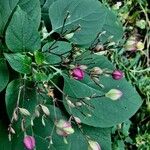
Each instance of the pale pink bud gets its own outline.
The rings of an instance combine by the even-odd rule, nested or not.
[[[98,142],[90,140],[89,142],[88,140],[89,145],[88,150],[101,150],[101,148],[99,144],[98,143]]]
[[[79,67],[77,67],[73,69],[71,73],[72,77],[77,80],[82,80],[83,79],[85,75],[84,70],[83,70]]]
[[[102,69],[98,67],[94,67],[91,71],[91,74],[97,75],[101,75],[103,72],[103,70]]]
[[[102,51],[104,50],[104,46],[102,45],[98,45],[100,44],[96,45],[95,49],[93,49],[97,52]]]
[[[112,100],[117,100],[122,97],[123,93],[119,90],[117,89],[112,89],[104,95],[106,96],[106,97],[111,99]]]
[[[35,147],[35,141],[34,137],[30,136],[25,136],[23,141],[24,145],[27,150],[33,150]]]
[[[74,133],[74,129],[72,128],[71,123],[62,119],[60,119],[60,120],[55,122],[56,128],[56,132],[57,134],[62,136],[66,136],[70,134],[73,134]]]
[[[122,79],[124,75],[122,71],[118,70],[114,70],[112,73],[112,75],[113,79],[118,80]]]
[[[76,117],[74,117],[74,118],[76,122],[76,123],[80,124],[81,122],[80,118]]]
[[[125,45],[125,50],[130,51],[136,51],[137,50],[136,43],[137,45],[137,41],[136,37],[130,37],[127,41]]]

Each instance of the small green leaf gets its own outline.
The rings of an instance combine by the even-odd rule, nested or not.
[[[9,76],[8,69],[6,63],[6,61],[2,58],[0,58],[0,92],[5,88],[9,80]]]
[[[23,52],[27,51],[32,52],[36,50],[40,49],[40,37],[38,31],[36,30],[39,30],[35,28],[35,24],[34,20],[29,19],[27,13],[23,11],[19,6],[13,15],[9,25],[6,31],[6,43],[9,49],[14,52]]]
[[[54,54],[46,53],[45,54],[45,59],[46,63],[51,64],[56,64],[61,62],[61,58],[58,56]]]
[[[25,55],[19,54],[21,53],[9,54],[5,53],[5,55],[4,53],[5,57],[9,63],[12,68],[16,71],[20,73],[27,74],[31,73],[31,65],[32,61],[31,58]]]
[[[44,62],[45,58],[43,53],[38,51],[35,51],[34,55],[35,57],[35,62],[39,65],[40,65]]]

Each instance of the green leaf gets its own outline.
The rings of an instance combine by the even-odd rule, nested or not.
[[[34,23],[35,28],[38,29],[39,26],[41,21],[41,12],[40,1],[38,0],[19,0],[19,3],[18,4],[22,10],[26,12],[30,20],[32,20]]]
[[[4,123],[2,122],[4,121],[0,120],[0,150],[11,150],[11,144],[8,139],[8,134],[7,127],[5,126],[8,126]]]
[[[32,61],[31,58],[25,55],[18,53],[13,54],[9,54],[5,53],[5,55],[4,53],[5,57],[9,63],[12,68],[16,71],[20,73],[27,74],[31,73],[31,65]]]
[[[57,41],[59,42],[56,42],[54,45],[53,42],[47,43],[43,46],[42,50],[45,54],[45,61],[50,64],[53,64],[60,63],[63,57],[65,58],[70,51],[71,51],[72,47],[70,43],[61,41]]]
[[[52,140],[53,144],[50,146],[52,146],[57,150],[67,150],[65,149],[72,150],[76,150],[81,149],[85,150],[88,149],[88,144],[86,139],[84,136],[86,135],[90,137],[90,139],[98,142],[103,150],[111,150],[111,145],[110,130],[109,128],[107,129],[96,128],[87,126],[82,126],[83,131],[85,135],[83,135],[77,126],[73,126],[75,130],[76,131],[72,134],[67,136],[66,139],[68,143],[69,144],[65,144],[63,139],[64,138],[56,134],[56,131],[54,127],[54,123],[56,119],[65,119],[59,108],[55,108],[54,110],[54,106],[48,106],[50,113],[51,114],[49,118],[45,118],[45,126],[46,127],[42,127],[41,119],[42,118],[39,118],[35,119],[34,133],[40,137],[45,138],[43,137],[47,137],[52,134]],[[42,128],[42,130],[41,131],[41,126]]]
[[[6,63],[6,61],[2,58],[0,58],[0,92],[5,88],[9,80],[9,74],[8,69]]]
[[[54,54],[46,53],[45,55],[45,59],[46,63],[54,65],[52,64],[55,64],[60,63],[61,62],[61,58],[58,56]]]
[[[68,112],[80,118],[82,122],[88,125],[94,126],[97,127],[110,127],[114,125],[116,125],[122,122],[123,122],[132,116],[138,109],[141,106],[142,102],[140,97],[134,88],[124,79],[118,81],[113,79],[111,76],[105,76],[105,74],[100,76],[98,84],[94,84],[96,83],[91,79],[89,75],[86,74],[84,80],[80,81],[76,80],[72,78],[68,77],[68,75],[63,75],[64,77],[64,93],[69,96],[68,97],[64,97],[64,104]],[[75,63],[79,64],[84,65],[90,64],[88,68],[89,70],[93,68],[94,67],[99,67],[102,69],[106,69],[106,67],[109,72],[111,72],[112,65],[104,56],[100,56],[93,54],[89,55],[82,60]],[[104,96],[107,92],[111,90],[112,89],[117,89],[121,91],[122,91],[123,95],[120,99],[116,101],[112,101],[112,100]],[[84,105],[76,107],[71,107],[67,104],[67,100],[68,99],[72,101],[72,103],[80,102],[84,101]],[[87,97],[92,97],[94,94],[95,98],[92,98],[89,100],[83,98]],[[104,85],[101,87],[97,85],[99,85]]]
[[[106,42],[109,38],[110,37],[112,36],[112,39],[110,41],[118,42],[120,39],[121,41],[121,39],[123,35],[123,28],[121,24],[118,20],[116,15],[110,10],[107,10],[107,8],[104,9],[106,9],[105,11],[106,13],[104,19],[105,17],[105,21],[101,24],[103,24],[101,30],[100,30],[101,32],[106,31],[106,33],[101,35],[99,38],[99,39],[102,43]]]
[[[35,24],[34,20],[29,19],[27,13],[23,11],[20,7],[18,7],[13,16],[7,29],[6,34],[6,43],[9,49],[14,52],[23,52],[27,51],[32,52],[36,50],[40,49],[40,37],[36,28],[35,29]]]
[[[35,57],[35,62],[39,65],[40,65],[44,62],[45,58],[43,53],[38,51],[35,51],[34,55]]]
[[[71,44],[67,42],[59,41],[57,42],[53,45],[53,42],[47,43],[43,46],[42,50],[43,52],[48,51],[51,53],[58,55],[63,55],[69,52],[72,48]]]
[[[106,34],[100,38],[101,41],[105,41],[109,36],[113,35],[115,40],[121,39],[122,35],[122,28],[117,21],[116,16],[109,10],[103,6],[100,2],[93,0],[82,0],[78,1],[74,0],[70,0],[69,2],[66,0],[57,0],[57,1],[53,3],[50,7],[49,12],[50,19],[52,24],[52,29],[51,33],[56,32],[61,33],[63,26],[63,22],[68,12],[69,16],[66,20],[66,22],[64,26],[64,31],[68,31],[67,33],[71,32],[80,26],[80,29],[75,32],[74,36],[70,39],[71,41],[80,45],[90,46],[91,45],[91,41],[93,41],[100,32],[106,31]],[[58,13],[55,13],[55,10],[59,10]]]
[[[17,103],[17,100],[19,103],[19,107],[27,109],[31,114],[34,112],[35,107],[37,104],[37,97],[35,89],[33,88],[34,86],[32,82],[29,82],[21,80],[17,79],[19,80],[14,80],[9,83],[6,90],[5,101],[6,105],[7,113],[10,119],[11,119],[13,112],[16,107]]]
[[[6,25],[8,21],[10,16],[17,4],[19,0],[5,0],[7,1],[3,0],[0,0],[0,35],[2,35]]]
[[[47,13],[48,13],[50,6],[51,4],[52,6],[52,2],[53,3],[57,0],[46,0],[44,4],[43,3],[42,12]]]

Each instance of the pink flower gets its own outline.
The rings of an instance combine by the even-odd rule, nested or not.
[[[85,75],[84,70],[83,70],[79,67],[77,67],[73,69],[71,73],[72,77],[77,80],[82,80],[83,79]]]
[[[122,79],[124,75],[123,76],[123,72],[119,70],[114,70],[116,71],[113,71],[112,75],[113,79],[118,80]]]
[[[35,141],[34,137],[30,136],[25,136],[23,141],[24,145],[27,150],[33,150],[35,147]]]
[[[60,120],[55,122],[56,128],[56,133],[59,135],[64,136],[68,136],[69,134],[73,134],[74,132],[74,130],[71,125],[70,122],[66,121],[62,119],[60,119]]]

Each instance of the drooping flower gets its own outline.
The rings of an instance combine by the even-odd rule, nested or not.
[[[74,129],[72,128],[71,123],[62,119],[60,119],[60,120],[55,122],[56,128],[56,132],[57,134],[62,136],[66,136],[70,134],[73,134],[74,133]]]
[[[84,70],[79,67],[75,67],[77,68],[74,68],[71,72],[72,77],[77,80],[82,80],[84,78],[85,74]]]
[[[124,75],[122,71],[120,70],[114,70],[112,73],[112,75],[113,79],[118,80],[122,79]]]
[[[90,140],[88,141],[89,145],[88,150],[101,150],[101,148],[98,142]]]
[[[29,135],[25,136],[23,141],[24,145],[27,150],[33,150],[35,147],[35,140],[33,136],[27,136]]]
[[[117,100],[122,97],[123,93],[119,90],[117,89],[112,89],[104,95],[106,96],[106,97],[111,99],[112,100]]]

